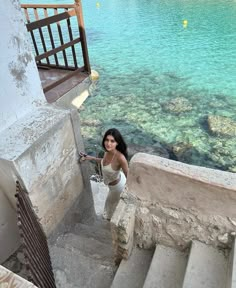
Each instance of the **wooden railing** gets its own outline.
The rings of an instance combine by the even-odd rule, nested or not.
[[[91,73],[84,24],[82,12],[82,8],[80,0],[75,0],[75,4],[22,4],[21,6],[24,11],[27,29],[31,35],[32,43],[34,50],[36,63],[39,68],[53,68],[73,71],[44,89],[45,92],[72,77],[79,72]]]

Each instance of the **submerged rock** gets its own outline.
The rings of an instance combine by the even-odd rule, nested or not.
[[[188,99],[187,99],[183,97],[177,97],[163,104],[163,109],[166,111],[178,114],[184,112],[190,111],[192,110],[192,106]]]
[[[229,167],[228,170],[229,172],[236,173],[236,166],[232,166],[234,167]]]
[[[190,164],[199,165],[199,161],[200,162],[202,157],[201,156],[199,153],[199,152],[191,143],[179,142],[180,143],[175,143],[171,146],[169,148],[171,159],[176,160],[181,162]]]
[[[155,146],[143,146],[135,144],[129,144],[128,147],[128,153],[129,159],[131,159],[133,155],[139,152],[146,153],[159,156],[165,158],[169,158],[169,154],[167,150],[159,143],[159,145],[155,144]]]
[[[102,122],[98,119],[89,119],[81,121],[82,126],[83,125],[90,126],[101,126],[102,124]]]
[[[186,159],[186,153],[188,154],[191,149],[192,149],[192,145],[188,143],[181,142],[179,143],[175,143],[172,147],[172,152],[176,158],[176,159],[180,161],[182,160],[183,162],[183,159],[186,160],[185,157]]]
[[[235,137],[236,135],[236,121],[233,120],[229,118],[223,116],[213,115],[209,115],[207,120],[208,124],[209,130],[212,134],[220,136]]]
[[[218,167],[223,170],[232,172],[236,173],[236,145],[233,137],[230,139],[224,140],[224,141],[221,139],[212,147],[211,152],[209,155],[209,159],[210,157],[216,164],[217,162]]]

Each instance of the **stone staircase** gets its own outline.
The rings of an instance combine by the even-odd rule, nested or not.
[[[235,242],[231,251],[219,249],[207,245],[197,241],[193,241],[189,251],[182,252],[178,250],[158,244],[154,251],[134,248],[130,257],[128,260],[122,260],[118,269],[115,267],[110,228],[110,223],[101,219],[97,219],[93,224],[77,224],[67,232],[60,235],[53,244],[50,245],[50,250],[57,288],[131,288],[236,288],[236,263]]]
[[[110,287],[117,268],[114,263],[112,244],[110,229],[110,223],[101,219],[97,219],[94,223],[89,225],[80,223],[76,225],[67,232],[62,234],[49,246],[54,274],[56,281],[57,288],[103,288]]]
[[[88,221],[83,224],[76,221],[76,217],[68,218],[63,228],[57,236],[51,241],[49,246],[51,257],[57,288],[155,288],[236,288],[236,255],[235,240],[231,250],[224,249],[217,249],[197,241],[193,241],[189,250],[184,252],[158,244],[154,250],[147,250],[134,248],[130,257],[128,260],[122,260],[118,268],[115,266],[110,227],[110,223],[102,219],[102,213],[105,199],[108,191],[101,184],[91,183],[93,188],[93,194],[95,201],[95,208],[97,216],[95,221]]]
[[[231,251],[217,249],[197,241],[193,241],[191,247],[190,252],[181,252],[175,249],[167,247],[161,245],[157,245],[155,251],[153,251],[134,249],[129,259],[122,261],[118,269],[111,286],[113,288],[193,288],[236,288],[236,256],[234,246]]]

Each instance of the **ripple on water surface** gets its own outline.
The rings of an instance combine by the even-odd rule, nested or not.
[[[236,117],[235,113],[236,103],[236,61],[234,56],[236,51],[236,3],[232,1],[127,1],[100,0],[100,9],[96,9],[94,3],[88,2],[84,3],[84,12],[88,34],[88,43],[92,66],[100,73],[101,77],[91,96],[85,104],[85,109],[81,113],[82,120],[99,119],[97,125],[92,126],[87,123],[82,128],[88,150],[94,150],[93,145],[100,142],[102,133],[108,128],[114,126],[120,129],[129,145],[140,145],[149,148],[160,143],[167,149],[172,158],[188,163],[225,170],[236,171],[236,148],[235,140],[236,134],[230,133],[227,125],[236,125]],[[212,115],[224,116],[216,123],[212,123],[215,119],[208,118]],[[185,18],[188,22],[187,27],[182,26]],[[92,30],[97,36],[89,36]],[[225,119],[234,121],[229,123]]]
[[[170,157],[187,163],[236,172],[236,80],[236,2],[232,0],[141,0],[105,0],[95,1],[83,1],[83,8],[91,66],[98,71],[101,77],[81,111],[82,131],[88,152],[94,150],[94,145],[101,142],[102,134],[106,129],[114,126],[120,129],[130,147],[143,147],[149,151],[151,147],[160,147],[159,143],[168,151]],[[183,25],[183,20],[187,20],[187,25]],[[56,1],[61,4],[67,0]]]

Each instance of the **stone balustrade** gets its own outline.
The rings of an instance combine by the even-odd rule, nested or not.
[[[121,209],[125,211],[124,205],[132,205],[136,208],[132,210],[135,215],[135,221],[132,220],[133,225],[126,225],[126,232],[120,223],[127,223],[127,217],[132,218],[130,215],[116,211],[112,219],[113,227],[113,239],[116,244],[114,245],[117,256],[129,255],[130,246],[126,252],[118,253],[117,247],[123,246],[121,234],[130,234],[130,237],[134,234],[135,242],[139,246],[147,249],[153,247],[157,243],[181,249],[188,248],[192,240],[195,239],[207,244],[220,247],[230,247],[232,242],[232,238],[236,233],[236,174],[207,168],[194,166],[148,154],[138,153],[131,159],[127,184],[128,189],[122,193],[120,202],[123,203],[118,205],[117,210]]]

